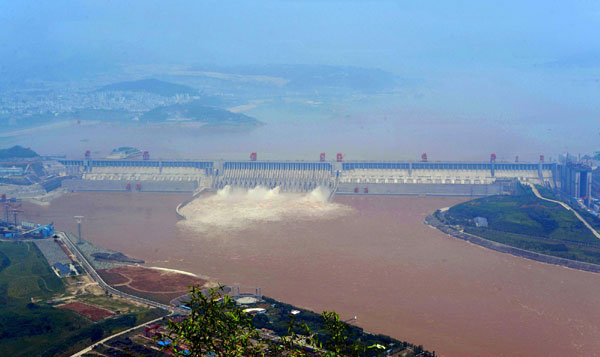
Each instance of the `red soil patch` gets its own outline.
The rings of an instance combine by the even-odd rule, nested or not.
[[[129,282],[129,279],[117,272],[112,269],[104,269],[102,270],[98,270],[103,280],[109,285],[122,284]]]
[[[111,311],[101,308],[80,302],[73,302],[57,307],[63,309],[71,310],[81,314],[89,318],[94,321],[97,321],[102,319],[113,315],[114,313]]]
[[[165,293],[166,292],[154,293],[144,292],[131,288],[126,285],[116,286],[116,289],[129,294],[143,298],[161,303],[166,305],[170,305],[170,302],[174,299],[178,298],[186,294],[188,292],[182,292],[184,291]]]
[[[134,267],[124,266],[99,271],[103,279],[109,284],[122,291],[135,295],[166,303],[175,298],[186,294],[190,285],[198,285],[203,286],[207,281],[203,279],[183,274],[140,267]]]

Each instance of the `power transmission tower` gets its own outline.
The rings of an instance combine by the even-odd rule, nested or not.
[[[78,243],[81,244],[82,244],[82,231],[81,227],[84,216],[74,216],[75,220],[76,219],[78,226]]]

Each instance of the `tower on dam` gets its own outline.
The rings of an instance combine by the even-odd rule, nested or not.
[[[280,187],[281,191],[296,192],[307,192],[319,187],[325,187],[338,194],[416,195],[471,196],[482,196],[500,194],[509,194],[515,191],[517,182],[528,182],[549,187],[573,186],[580,196],[588,195],[591,173],[574,173],[573,169],[566,170],[556,163],[545,163],[542,156],[538,163],[515,162],[497,162],[495,154],[491,154],[489,162],[448,162],[430,161],[424,153],[420,161],[345,161],[342,153],[337,153],[333,160],[327,161],[324,153],[319,154],[318,161],[258,161],[258,153],[252,153],[247,161],[210,160],[180,160],[150,159],[148,155],[141,159],[93,159],[88,155],[80,160],[60,160],[73,179],[63,181],[63,186],[70,191],[130,191],[134,186],[138,192],[194,192],[201,188],[216,190],[228,186],[250,188],[261,186],[269,188]],[[588,191],[582,191],[582,183]],[[571,182],[580,182],[575,187]],[[572,179],[564,178],[568,174]]]
[[[561,166],[561,171],[560,175],[561,179],[561,188],[564,193],[570,197],[583,199],[588,207],[590,206],[592,197],[592,171],[591,167],[582,163],[572,162],[568,162]]]

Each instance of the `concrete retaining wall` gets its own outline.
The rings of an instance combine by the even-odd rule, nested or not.
[[[125,181],[103,180],[92,180],[70,179],[62,181],[62,187],[71,192],[128,192],[126,188],[127,184],[130,184],[131,188],[131,192],[137,192],[135,188],[136,184],[140,184],[141,188],[140,192],[158,192],[181,193],[193,193],[197,187],[197,182],[173,182],[137,181]]]
[[[364,195],[364,188],[368,188],[368,195],[395,195],[418,196],[480,196],[497,195],[503,193],[503,185],[499,183],[489,184],[411,184],[389,183],[368,184],[344,183],[339,183],[336,195],[355,195],[355,188],[358,188],[358,195]]]
[[[368,188],[368,195],[395,195],[418,196],[484,196],[502,194],[506,188],[502,183],[486,184],[415,184],[383,183],[371,184],[339,183],[336,195],[352,195],[356,194],[354,190],[358,186],[358,195],[364,195],[364,187]],[[143,181],[97,180],[67,179],[62,182],[62,187],[71,192],[127,192],[126,185],[130,184],[132,192],[136,192],[135,188],[137,183],[141,185],[141,192],[193,193],[198,187],[198,182]]]
[[[600,273],[600,265],[578,261],[552,256],[530,251],[519,248],[506,245],[467,233],[457,231],[450,227],[445,225],[432,215],[426,218],[425,223],[453,237],[461,239],[490,249],[541,262],[558,265],[575,269],[597,273]]]
[[[175,210],[177,216],[181,219],[186,219],[185,215],[181,212],[181,209],[185,207],[188,204],[201,195],[207,192],[213,191],[214,193],[214,190],[207,188],[203,188],[196,193],[191,197],[187,199],[183,202],[178,205]]]

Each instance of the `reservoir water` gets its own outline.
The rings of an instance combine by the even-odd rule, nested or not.
[[[423,224],[424,217],[437,209],[461,202],[464,198],[424,197],[336,197],[334,209],[316,201],[303,202],[301,208],[289,201],[281,203],[292,207],[282,211],[258,200],[271,215],[269,219],[234,220],[234,225],[213,225],[213,229],[201,229],[177,220],[173,208],[187,197],[183,195],[78,193],[60,197],[47,206],[25,205],[24,219],[41,222],[54,221],[59,229],[76,231],[75,215],[84,215],[83,236],[95,244],[146,260],[148,265],[178,269],[208,276],[223,283],[262,288],[264,294],[314,311],[335,310],[345,319],[357,316],[356,324],[371,332],[382,333],[418,344],[445,356],[594,356],[600,353],[600,275],[536,262],[489,250],[450,237]],[[214,205],[214,219],[227,220],[226,204],[210,196],[200,199]],[[239,212],[232,208],[229,216],[235,216]],[[321,210],[317,216],[309,215],[315,210]],[[210,219],[199,223],[211,224]]]

